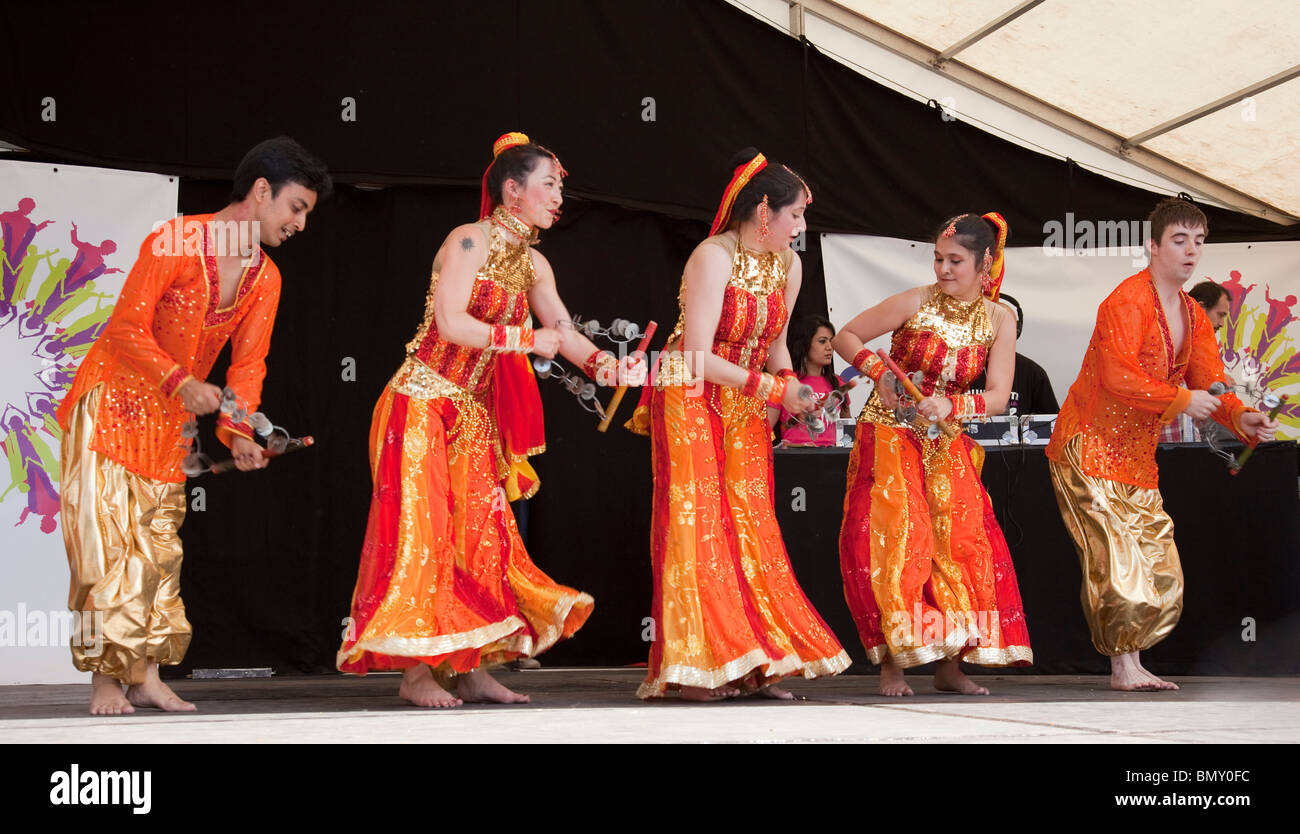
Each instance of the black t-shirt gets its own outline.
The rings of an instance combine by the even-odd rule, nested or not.
[[[1059,412],[1059,405],[1051,385],[1047,372],[1037,363],[1020,353],[1016,353],[1013,386],[1013,392],[1018,396],[1014,404],[1018,414],[1054,414]],[[982,373],[970,384],[970,390],[983,390],[986,386],[986,375]]]

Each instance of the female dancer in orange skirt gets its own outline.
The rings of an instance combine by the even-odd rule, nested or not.
[[[647,676],[637,693],[640,698],[655,697],[674,687],[690,700],[715,700],[755,690],[779,699],[793,696],[771,685],[786,675],[820,676],[842,672],[851,661],[795,581],[774,513],[771,431],[766,416],[767,407],[782,407],[796,415],[811,409],[812,401],[799,396],[785,342],[788,319],[799,290],[802,266],[789,245],[805,227],[804,214],[812,195],[797,174],[750,149],[739,154],[709,237],[696,248],[686,264],[679,300],[682,313],[661,357],[653,393],[648,388],[629,428],[651,436],[654,483],[652,538],[654,637]]]
[[[403,669],[400,697],[420,706],[451,707],[465,700],[528,702],[490,677],[484,666],[539,653],[578,630],[593,610],[591,596],[553,582],[527,556],[507,501],[534,494],[539,484],[525,457],[543,450],[540,401],[526,353],[567,356],[605,384],[625,382],[632,359],[620,364],[578,333],[557,329],[569,316],[559,296],[550,264],[529,245],[559,217],[564,170],[552,153],[514,132],[498,139],[484,182],[480,222],[454,228],[435,255],[424,321],[408,346],[408,356],[375,406],[370,441],[374,491],[349,624],[337,661],[342,672]],[[531,309],[545,326],[534,331],[526,326]],[[456,695],[446,691],[454,679]]]
[[[996,301],[1001,282],[1007,226],[1000,215],[961,215],[945,224],[935,242],[934,270],[938,283],[896,294],[856,317],[834,339],[835,350],[877,383],[860,416],[850,463],[840,550],[846,598],[871,661],[881,665],[881,694],[912,695],[901,670],[938,660],[934,683],[937,689],[975,695],[988,693],[960,672],[957,659],[985,665],[1029,664],[1033,660],[1014,569],[979,473],[984,451],[963,432],[950,441],[935,424],[1003,412],[1014,380],[1015,317]],[[864,343],[892,331],[891,356],[905,374],[922,373],[915,420],[900,419],[894,377]],[[962,393],[987,364],[988,389],[982,396]]]

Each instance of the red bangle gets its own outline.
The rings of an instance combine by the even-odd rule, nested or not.
[[[584,360],[582,367],[584,373],[590,378],[594,380],[596,372],[601,360],[601,357],[609,355],[607,351],[596,349]]]
[[[952,406],[951,418],[959,420],[986,416],[987,410],[984,395],[959,395],[947,397]]]
[[[599,384],[606,386],[616,384],[617,378],[618,361],[610,352],[597,349],[584,361],[583,370],[588,377]]]
[[[855,355],[852,365],[877,383],[886,370],[886,366],[872,350],[865,347]]]
[[[185,369],[178,365],[164,378],[161,384],[161,390],[164,396],[169,397],[173,396],[185,382],[193,378]]]
[[[766,391],[765,399],[770,406],[777,407],[782,407],[785,394],[790,381],[787,377],[768,377],[772,379],[771,387]]]
[[[789,380],[797,380],[798,378],[794,371],[789,368],[783,368],[776,373],[776,377],[785,378]]]
[[[746,383],[742,387],[742,393],[749,396],[758,396],[758,392],[763,380],[763,375],[754,371],[749,371]]]
[[[497,351],[530,353],[534,346],[534,333],[532,329],[520,326],[492,325],[489,348]]]

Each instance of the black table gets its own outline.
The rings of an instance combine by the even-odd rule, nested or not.
[[[1297,447],[1289,441],[1261,445],[1241,474],[1233,477],[1202,443],[1162,446],[1156,454],[1165,506],[1174,521],[1186,586],[1183,617],[1171,636],[1143,655],[1143,663],[1156,674],[1300,674],[1300,505],[1297,501]],[[1079,600],[1081,578],[1076,554],[1059,515],[1042,446],[989,447],[982,475],[1014,560],[1035,655],[1034,673],[1060,674],[1108,672],[1108,663],[1092,648]],[[844,599],[838,561],[838,543],[849,449],[825,449],[778,449],[775,454],[776,510],[796,574],[809,597],[856,661],[866,659]]]

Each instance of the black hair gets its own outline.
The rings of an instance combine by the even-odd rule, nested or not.
[[[753,219],[764,197],[768,198],[769,210],[774,213],[809,196],[804,182],[799,175],[784,165],[768,159],[766,166],[741,189],[733,204],[729,227]],[[750,146],[733,155],[728,170],[732,171],[752,160],[759,152]]]
[[[529,175],[536,169],[538,162],[544,159],[555,159],[555,155],[549,150],[535,143],[531,142],[510,147],[503,151],[495,158],[488,171],[487,182],[488,193],[494,206],[503,204],[503,190],[506,180],[513,180],[521,185],[525,183]]]
[[[827,328],[834,337],[836,330],[832,323],[825,317],[811,313],[791,322],[787,338],[787,344],[795,373],[802,377],[805,372],[804,364],[817,333],[822,328]],[[822,368],[821,375],[833,389],[840,385],[840,381],[834,373],[833,362]]]
[[[1227,288],[1210,280],[1206,280],[1197,284],[1189,291],[1189,295],[1207,312],[1218,304],[1226,297],[1231,303],[1231,293]]]
[[[999,293],[998,298],[998,302],[1006,302],[1014,308],[1016,316],[1016,334],[1018,340],[1023,330],[1023,311],[1020,304],[1014,297],[1004,293]]]
[[[236,169],[231,196],[231,202],[239,202],[245,199],[257,179],[266,178],[271,187],[272,198],[276,197],[285,183],[295,183],[315,192],[319,201],[326,199],[332,192],[332,180],[323,162],[290,137],[282,135],[259,143],[246,153]]]
[[[937,228],[934,237],[936,242],[944,235],[949,227],[955,228],[954,240],[961,246],[971,252],[976,261],[977,271],[986,249],[994,259],[997,255],[999,231],[993,222],[977,214],[969,213],[950,218]]]

